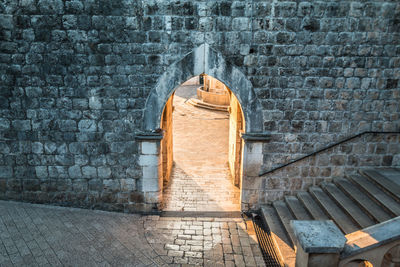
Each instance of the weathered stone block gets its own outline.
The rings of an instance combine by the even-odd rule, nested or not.
[[[48,173],[47,166],[37,166],[35,167],[36,177],[40,179],[46,178],[48,177]]]
[[[76,123],[74,120],[60,120],[59,123],[59,127],[61,131],[76,131],[77,128]]]
[[[89,105],[90,109],[100,109],[102,108],[102,104],[100,99],[97,97],[90,97],[89,100]]]
[[[7,144],[6,142],[0,142],[0,152],[1,150],[4,154],[8,154],[10,152],[10,148]],[[1,156],[0,158],[2,158]]]
[[[13,29],[14,25],[13,20],[13,16],[11,15],[1,14],[0,17],[0,25],[2,25],[2,28],[5,29]]]
[[[75,98],[71,101],[73,101],[73,108],[76,109],[81,109],[83,110],[88,108],[89,104],[88,99],[83,99]]]
[[[82,168],[82,174],[84,178],[96,178],[97,176],[97,169],[95,167],[89,166],[85,166],[83,167]]]
[[[141,142],[141,153],[145,155],[157,155],[159,152],[159,143],[155,142]]]
[[[68,178],[68,172],[67,167],[61,166],[50,166],[48,167],[49,177],[54,178]]]
[[[73,142],[75,143],[70,143],[69,146],[69,151],[73,154],[83,154],[85,150],[85,147],[83,143],[79,142]]]
[[[144,194],[141,192],[132,192],[131,194],[130,192],[129,201],[131,202],[138,203],[142,203],[144,200]]]
[[[139,162],[138,162],[140,166],[148,166],[152,167],[157,168],[158,164],[159,164],[159,160],[157,155],[140,155],[139,158]]]
[[[120,191],[121,187],[120,185],[120,181],[118,180],[107,179],[103,180],[103,190],[117,192],[115,191]]]
[[[139,180],[138,179],[139,190],[143,192],[155,192],[160,190],[160,188],[159,179],[157,178],[144,178]]]
[[[83,12],[84,8],[84,6],[82,2],[77,0],[73,0],[69,1],[66,1],[65,4],[65,13],[75,14],[79,14],[79,13]]]
[[[74,179],[72,183],[72,190],[75,192],[86,192],[88,189],[88,183],[86,179]]]
[[[157,191],[159,192],[145,192],[144,195],[144,202],[147,203],[160,203],[161,199],[161,191]]]
[[[46,154],[52,154],[56,151],[57,147],[56,143],[52,142],[45,142],[44,145],[44,150]]]
[[[339,254],[343,249],[346,242],[346,239],[341,232],[332,221],[297,221],[295,220],[290,223],[294,231],[296,238],[296,245],[298,248],[296,252],[296,266],[307,266],[314,267],[319,266],[322,264],[327,264],[327,266],[337,266],[339,261]]]
[[[9,179],[13,177],[13,168],[10,166],[0,166],[0,178],[4,178]]]
[[[346,87],[350,89],[353,89],[360,88],[360,79],[358,78],[350,78],[346,79]]]
[[[201,17],[199,20],[199,30],[202,31],[211,31],[213,28],[213,19],[210,17]]]
[[[112,173],[111,170],[111,168],[105,166],[101,166],[97,168],[98,177],[101,178],[110,178]]]
[[[90,191],[101,192],[103,188],[103,184],[102,180],[96,179],[90,179],[88,183],[88,187]]]
[[[62,155],[57,155],[55,156],[56,164],[62,165],[66,165],[66,166],[75,164],[74,163],[74,160],[73,155],[69,154],[60,154]]]
[[[244,31],[249,30],[250,24],[249,18],[243,17],[239,18],[234,18],[232,21],[232,29],[236,31]]]
[[[44,14],[63,14],[64,10],[64,5],[62,0],[39,0],[38,3],[38,7],[41,13]]]
[[[91,156],[90,157],[90,165],[93,166],[105,166],[107,163],[106,155],[93,155]]]
[[[0,130],[8,130],[10,127],[10,122],[9,120],[4,118],[0,118]]]
[[[78,179],[82,177],[82,175],[81,166],[77,165],[73,166],[72,166],[68,168],[68,173],[70,178],[74,179]]]
[[[78,128],[80,131],[84,131],[93,132],[97,131],[97,125],[96,121],[92,120],[80,120],[78,124]]]
[[[22,181],[23,189],[25,191],[40,191],[40,181],[36,179],[27,179]]]
[[[0,181],[0,191],[3,195],[7,190],[7,180],[3,179],[1,180]],[[2,196],[1,194],[0,196]]]
[[[13,121],[12,122],[12,126],[14,130],[19,131],[30,131],[31,129],[31,124],[30,120],[15,120]]]
[[[131,178],[126,178],[128,179],[121,179],[121,191],[125,191],[125,192],[129,191],[130,192],[136,190],[136,180]]]

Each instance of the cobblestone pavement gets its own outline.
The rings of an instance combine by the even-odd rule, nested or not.
[[[171,180],[170,184],[164,189],[164,210],[169,211],[240,211],[240,190],[232,184],[228,164],[228,145],[229,115],[226,113],[197,108],[184,102],[196,92],[194,86],[183,86],[177,89],[174,98],[174,104],[175,110],[173,114],[173,141],[174,167],[172,171]]]
[[[264,266],[261,253],[258,247],[251,222],[246,222],[239,218],[177,218],[153,216],[145,216],[32,204],[0,201],[0,266],[179,266]]]

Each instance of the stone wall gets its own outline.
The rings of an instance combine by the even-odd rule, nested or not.
[[[227,63],[237,68],[250,80],[255,91],[255,98],[262,106],[263,131],[271,133],[271,141],[263,146],[263,169],[271,168],[343,138],[365,130],[384,131],[399,131],[400,27],[400,4],[396,1],[197,1],[70,0],[23,0],[17,1],[1,1],[0,9],[0,198],[119,210],[154,209],[154,203],[146,203],[138,188],[143,187],[143,173],[139,160],[140,148],[134,137],[136,132],[144,130],[144,113],[145,103],[160,77],[171,64],[205,42],[222,55]]]
[[[316,154],[265,175],[254,184],[254,188],[257,188],[258,198],[258,202],[263,203],[270,202],[277,199],[281,199],[285,195],[290,195],[294,194],[298,191],[307,190],[310,186],[317,185],[323,181],[329,181],[336,177],[344,178],[348,175],[363,169],[381,167],[400,166],[400,133],[376,134],[368,133]]]

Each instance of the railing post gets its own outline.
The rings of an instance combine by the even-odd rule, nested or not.
[[[296,267],[317,267],[321,266],[326,267],[334,267],[338,266],[340,253],[343,249],[346,241],[345,237],[337,227],[331,220],[325,221],[304,221],[292,220],[290,223],[294,231],[296,238]]]

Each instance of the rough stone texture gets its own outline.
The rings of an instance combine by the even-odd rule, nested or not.
[[[367,260],[374,266],[377,265],[384,265],[386,262],[393,263],[393,256],[391,260],[386,260],[389,254],[395,254],[392,252],[399,248],[400,244],[399,235],[400,230],[399,217],[387,221],[367,228],[362,231],[359,231],[346,235],[347,242],[341,254],[342,261],[341,264],[345,265],[354,262],[361,257],[362,259]]]
[[[290,225],[293,229],[294,234],[296,238],[296,266],[303,267],[315,267],[323,265],[330,267],[334,267],[339,265],[339,254],[342,250],[346,242],[346,238],[335,224],[333,221],[311,221],[291,220]]]
[[[340,230],[334,223],[333,221],[302,221],[294,220],[290,222],[299,245],[303,248],[304,252],[309,253],[321,254],[326,253],[340,253],[342,250],[346,242],[346,238]]]
[[[259,188],[259,200],[261,203],[268,202],[282,198],[285,195],[293,194],[301,190],[307,190],[310,186],[317,185],[323,181],[329,181],[336,177],[344,177],[348,174],[353,173],[364,168],[379,167],[400,166],[397,158],[400,153],[400,134],[393,134],[366,134],[348,141],[317,154],[299,161],[288,166],[265,175],[254,183],[254,188]],[[264,146],[269,146],[271,144],[264,144]]]
[[[0,198],[126,211],[155,208],[152,203],[144,203],[139,194],[141,171],[138,165],[138,144],[134,138],[135,132],[156,128],[167,97],[179,83],[204,70],[227,84],[238,97],[244,110],[247,131],[270,132],[272,141],[264,146],[264,168],[268,169],[362,131],[399,131],[400,29],[400,3],[393,1],[228,1],[135,1],[131,0],[101,1],[55,1],[41,0],[37,1],[8,1],[0,3]],[[399,166],[399,153],[379,148],[367,155],[375,163],[374,153],[383,155],[376,164]],[[206,42],[210,48],[207,70],[196,64],[194,51]],[[328,160],[335,166],[346,160],[340,154]],[[288,169],[279,183],[296,180]],[[262,188],[274,188],[267,179],[258,179],[255,184],[263,183]],[[302,180],[292,185],[285,185],[283,190],[304,187]],[[263,194],[259,200],[274,199],[273,195]],[[108,179],[114,180],[113,186],[109,186]],[[253,194],[260,194],[257,187]],[[127,187],[123,180],[130,181]]]
[[[392,242],[399,243],[400,231],[400,217],[395,217],[395,218],[373,226],[364,229],[350,234],[346,235],[347,242],[342,253],[342,257],[348,257],[349,255],[353,255],[361,251],[365,251],[367,248],[376,247],[382,244],[386,244]],[[394,247],[394,245],[391,246]]]
[[[208,218],[143,216],[110,212],[84,210],[80,209],[0,201],[0,266],[187,266],[266,266],[263,259],[251,221],[246,221],[241,218]]]

